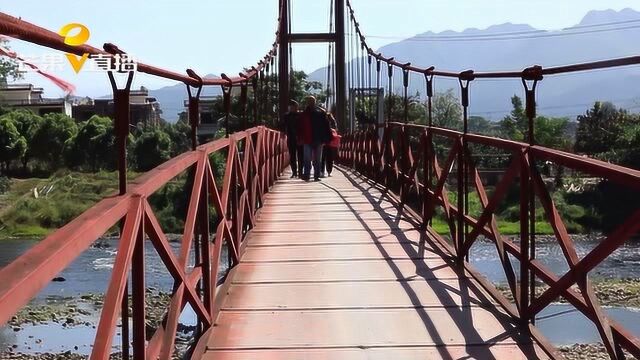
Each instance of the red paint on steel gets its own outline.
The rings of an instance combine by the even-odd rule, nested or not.
[[[107,359],[111,351],[112,340],[120,314],[129,270],[133,268],[132,288],[133,302],[133,358],[162,354],[163,358],[168,358],[174,350],[172,346],[178,319],[186,303],[190,304],[200,321],[208,328],[212,325],[216,312],[213,299],[222,296],[216,289],[220,250],[223,240],[238,247],[243,243],[244,231],[230,231],[225,211],[230,192],[243,191],[237,214],[231,214],[238,230],[253,227],[250,218],[273,182],[272,174],[279,174],[283,169],[285,152],[279,132],[260,127],[233,135],[228,139],[223,139],[199,146],[197,150],[186,153],[171,160],[133,181],[125,194],[105,199],[67,225],[52,234],[0,271],[0,319],[5,322],[44,287],[62,270],[110,228],[124,220],[122,233],[112,277],[106,295],[91,359]],[[185,232],[182,239],[182,250],[179,258],[174,255],[146,199],[160,187],[195,164],[197,168]],[[171,306],[161,327],[151,339],[149,346],[145,345],[146,335],[144,323],[144,280],[145,270],[143,241],[146,233],[164,264],[179,286],[172,298]],[[240,140],[245,143],[244,164],[240,163],[237,152],[230,151],[231,159],[227,168],[221,196],[215,184],[215,178],[209,164],[209,154],[230,148],[234,149]],[[213,250],[210,245],[206,227],[196,228],[194,218],[207,219],[207,203],[212,204],[220,216]],[[202,236],[202,248],[207,260],[197,265],[193,272],[187,273],[186,257],[195,232]],[[264,187],[251,191],[257,202],[249,203],[248,171],[256,181],[264,181]],[[201,282],[206,293],[202,298],[195,289]],[[271,139],[268,147],[264,141],[267,136]],[[268,166],[257,166],[265,161]],[[227,175],[235,172],[236,178]]]
[[[106,49],[114,49],[115,47],[108,43],[104,51],[89,45],[72,46],[64,43],[64,38],[58,34],[49,30],[42,28],[23,20],[4,13],[0,13],[0,34],[61,51],[78,55],[89,54],[110,54]],[[229,81],[217,78],[209,78],[200,80],[190,76],[163,69],[143,63],[138,63],[138,71],[148,74],[185,83],[192,86],[205,85],[228,85]],[[245,79],[254,77],[264,66],[264,64],[258,64],[258,66],[245,72],[245,76],[241,76],[230,78],[231,84],[242,83]],[[274,57],[278,47],[274,44],[265,57],[268,60]]]
[[[636,356],[640,353],[640,342],[619,324],[608,318],[599,305],[589,281],[584,281],[589,272],[609,256],[634,234],[640,230],[640,210],[633,214],[607,239],[581,259],[577,255],[574,244],[554,203],[539,174],[531,164],[535,161],[549,161],[606,179],[634,190],[640,189],[640,172],[600,161],[561,151],[528,144],[432,127],[391,122],[385,125],[382,141],[377,141],[377,128],[366,129],[345,135],[339,152],[341,161],[400,194],[400,204],[404,205],[409,201],[418,201],[423,210],[420,215],[408,209],[421,223],[428,224],[437,206],[442,207],[442,214],[450,226],[452,239],[458,239],[466,226],[471,230],[463,241],[454,241],[452,248],[430,229],[427,230],[442,241],[458,260],[465,257],[479,234],[495,242],[511,290],[514,295],[517,312],[510,312],[514,317],[519,318],[524,326],[539,312],[561,295],[594,322],[611,357],[615,359],[620,346]],[[510,154],[512,161],[493,193],[489,197],[473,164],[467,167],[483,209],[477,220],[460,207],[450,205],[447,193],[447,180],[454,167],[473,160],[471,150],[463,151],[463,141],[485,145]],[[537,197],[548,219],[569,266],[569,271],[561,277],[556,276],[532,256],[529,240],[531,240],[531,196]],[[495,214],[508,189],[518,181],[521,189],[521,239],[518,245],[500,235],[495,224]],[[416,181],[414,168],[401,165],[407,162],[411,165],[413,150],[404,148],[412,136],[430,140],[427,144],[412,144],[427,154],[430,161],[425,162],[431,169],[424,169],[421,177]],[[440,166],[434,151],[435,138],[446,139],[452,147],[444,166]],[[542,281],[550,287],[543,295],[531,302],[531,281]],[[513,255],[521,264],[520,277],[516,280],[507,254]],[[505,298],[488,283],[487,288],[506,308],[510,308]],[[425,180],[429,170],[433,172],[435,184]],[[407,183],[413,183],[410,188],[414,196],[409,200]],[[376,149],[372,151],[367,145],[372,136],[375,140],[371,142]],[[580,294],[569,287],[576,283],[581,290]],[[458,186],[465,175],[457,172]],[[465,191],[464,187],[458,187],[458,198]],[[395,151],[396,144],[402,144],[400,153]],[[378,154],[376,159],[370,160],[371,153]]]
[[[407,349],[430,348],[432,357],[448,358],[450,345],[466,344],[470,356],[478,358],[547,358],[533,341],[519,336],[519,332],[479,287],[455,268],[421,231],[412,230],[418,223],[407,218],[382,188],[343,169],[321,183],[307,183],[281,178],[267,197],[257,225],[251,234],[241,262],[236,269],[215,328],[207,344],[205,356],[212,352],[219,357],[223,351],[231,358],[246,358],[245,353],[249,348],[254,358],[280,358],[282,349],[312,352],[319,349],[324,359],[342,358],[344,349],[359,349],[354,359],[370,356],[368,349],[383,347],[388,351],[386,358],[405,358]],[[391,331],[358,331],[373,322],[386,324]],[[513,346],[511,354],[495,348],[497,344]],[[349,229],[349,233],[336,240],[336,231]],[[341,220],[330,222],[322,219],[335,216],[337,211]],[[290,221],[291,214],[303,215],[296,217],[295,227]],[[381,217],[385,220],[367,221],[373,217]]]

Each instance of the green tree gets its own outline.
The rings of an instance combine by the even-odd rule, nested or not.
[[[513,108],[510,114],[505,117],[499,124],[500,134],[504,138],[523,142],[528,131],[528,120],[526,116],[522,101],[518,96],[514,95],[511,99],[511,103]]]
[[[617,161],[621,165],[638,169],[640,169],[640,116],[636,115],[632,125],[627,127],[619,141],[619,147]]]
[[[33,148],[29,145],[33,144],[34,137],[36,132],[43,122],[42,118],[31,111],[22,109],[13,111],[1,116],[10,118],[21,136],[24,138],[27,146],[20,160],[21,160],[23,171],[26,171],[28,163],[33,156]]]
[[[537,116],[534,120],[534,136],[535,144],[563,150],[569,150],[572,144],[568,136],[569,118],[559,118],[553,117]],[[513,109],[509,115],[499,122],[498,127],[497,135],[507,139],[519,141],[528,141],[529,123],[522,101],[518,96],[514,95],[511,99]]]
[[[405,107],[404,98],[403,96],[396,94],[390,94],[385,97],[384,104],[384,112],[383,116],[385,120],[389,120],[389,110],[391,110],[391,117],[390,121],[397,122],[404,122]],[[420,100],[420,94],[416,92],[416,94],[408,96],[407,118],[409,123],[424,123],[426,118],[426,111],[424,106]],[[369,98],[367,102],[363,103],[360,111],[364,111],[367,106],[371,109],[376,109],[376,98]],[[359,109],[357,105],[355,109]]]
[[[110,118],[95,115],[86,121],[79,124],[77,133],[69,142],[65,152],[65,159],[68,166],[73,167],[86,167],[93,171],[98,171],[102,169],[115,169],[115,136],[113,122]]]
[[[307,74],[303,71],[293,71],[292,86],[290,90],[290,95],[291,99],[295,100],[302,104],[306,96],[315,96],[319,103],[325,103],[327,95],[325,91],[323,91],[323,86],[321,82],[315,81],[310,81]],[[274,78],[276,82],[278,78]],[[275,85],[275,81],[271,83]]]
[[[540,116],[535,118],[534,129],[534,139],[536,144],[543,146],[567,151],[571,150],[572,142],[570,138],[567,134],[569,123],[569,118],[560,118]]]
[[[5,175],[9,171],[11,162],[18,159],[23,156],[26,149],[26,140],[21,136],[13,122],[10,118],[4,116],[0,118],[0,161],[4,166],[3,172]]]
[[[498,131],[497,131],[495,123],[492,122],[483,117],[479,116],[469,116],[468,121],[468,131],[472,133],[482,134],[489,135],[496,135]]]
[[[629,114],[626,110],[613,108],[616,115],[608,117],[609,121],[601,124],[600,129],[606,128],[606,131],[598,130],[599,128],[585,122],[598,121],[597,119],[593,119],[586,116],[581,118],[586,126],[581,129],[579,124],[578,141],[576,145],[576,151],[580,151],[602,160],[633,168],[640,169],[640,115],[636,114]],[[589,138],[593,139],[593,143],[589,143]],[[602,141],[610,141],[605,145]],[[584,129],[595,132],[592,134]],[[611,115],[611,109],[609,109],[609,115]],[[611,136],[611,134],[616,134],[616,136]]]
[[[575,151],[594,156],[598,156],[610,151],[614,144],[618,143],[631,119],[625,110],[617,109],[611,102],[596,102],[593,107],[583,115],[577,116],[578,126],[576,132],[576,136]]]
[[[277,75],[271,75],[258,84],[256,96],[258,101],[258,118],[259,123],[274,127],[279,123],[279,116],[278,112],[279,100],[279,93],[277,85],[278,79]],[[307,74],[303,71],[294,71],[291,79],[290,98],[303,104],[305,96],[315,96],[320,104],[325,102],[327,94],[323,90],[322,83],[315,81],[310,81]],[[244,129],[246,120],[246,127],[256,126],[253,115],[254,103],[254,95],[250,84],[247,100],[245,119],[243,115],[242,103],[240,101],[240,95],[232,96],[231,101],[229,124],[229,134]],[[214,119],[220,119],[218,125],[221,133],[225,134],[226,121],[225,117],[224,100],[222,96],[218,96],[213,103],[212,107]],[[186,119],[187,115],[185,114],[180,117]]]
[[[0,59],[0,85],[7,84],[9,79],[18,79],[22,78],[22,74],[19,72],[18,63],[13,59],[7,57],[1,56]],[[0,46],[5,48],[9,48],[7,39],[3,37],[0,37]]]
[[[445,92],[435,94],[432,105],[433,121],[433,125],[437,127],[447,128],[448,129],[461,130],[463,125],[462,114],[462,105],[452,89],[450,89]]]
[[[42,161],[48,165],[50,169],[57,169],[63,162],[63,156],[65,149],[69,142],[76,134],[78,130],[77,125],[73,119],[65,114],[55,113],[50,113],[45,115],[41,124],[36,131],[30,144],[32,148],[34,157]]]
[[[162,124],[160,127],[161,130],[165,131],[170,138],[172,145],[171,152],[171,156],[174,157],[178,155],[187,151],[191,150],[191,128],[186,121],[179,121],[173,124],[167,123]]]
[[[167,133],[157,128],[145,130],[136,140],[133,147],[133,155],[138,171],[148,171],[170,159],[172,148],[171,139]]]

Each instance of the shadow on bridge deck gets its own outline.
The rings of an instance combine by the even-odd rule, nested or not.
[[[232,282],[203,359],[440,359],[546,359],[544,352],[527,336],[522,334],[509,317],[495,305],[477,283],[450,265],[450,259],[419,232],[412,220],[403,216],[381,190],[370,183],[347,172],[338,171],[332,176],[314,184],[283,178],[274,186],[258,216],[257,226],[248,237],[248,243],[241,262],[232,273]]]

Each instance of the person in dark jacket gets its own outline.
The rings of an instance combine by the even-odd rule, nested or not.
[[[314,172],[314,181],[320,181],[321,169],[322,149],[324,144],[328,143],[331,139],[331,132],[325,111],[317,106],[315,98],[311,96],[306,98],[306,107],[301,116],[301,127],[299,130],[299,137],[304,146],[304,169],[302,178],[305,180],[310,180],[311,165],[313,162]]]
[[[288,112],[281,118],[280,130],[287,135],[287,143],[290,159],[290,165],[292,172],[291,178],[295,178],[302,173],[303,153],[303,146],[298,144],[298,131],[300,120],[300,113],[298,109],[299,105],[295,100],[290,100],[288,108]]]

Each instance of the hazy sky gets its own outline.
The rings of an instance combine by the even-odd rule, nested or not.
[[[65,1],[19,0],[3,0],[0,4],[1,11],[55,31],[65,24],[75,21],[87,25],[91,31],[90,44],[99,47],[105,42],[112,42],[146,63],[179,71],[191,67],[201,74],[226,72],[235,75],[245,66],[250,66],[265,53],[274,39],[278,0],[163,0],[145,1],[119,0],[105,1],[69,0]],[[407,37],[427,31],[460,30],[471,27],[482,28],[506,22],[527,23],[537,28],[553,30],[575,25],[590,10],[633,8],[640,10],[639,0],[496,0],[490,1],[468,0],[351,0],[365,34],[375,36],[370,38],[371,45],[378,47],[397,40],[382,37]],[[291,0],[293,4],[294,31],[309,32],[328,30],[329,0]],[[98,96],[110,93],[106,74],[84,73],[77,75],[68,68],[59,75],[78,86],[78,95]],[[327,49],[325,44],[295,46],[294,67],[310,72],[326,64]],[[11,42],[13,49],[24,55],[36,56],[44,54],[51,50],[16,40]],[[175,83],[145,75],[138,75],[134,86],[144,85],[153,88]],[[60,95],[61,91],[40,77],[29,75],[26,80],[45,88],[49,97]]]

